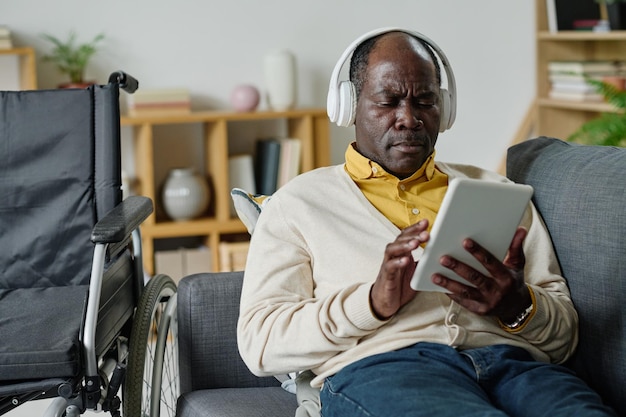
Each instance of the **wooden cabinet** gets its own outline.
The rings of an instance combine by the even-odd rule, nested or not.
[[[8,57],[13,56],[17,58],[18,62],[19,90],[32,90],[37,88],[36,66],[34,49],[31,47],[19,47],[21,48],[0,49],[0,56],[6,56]]]
[[[602,112],[610,112],[615,111],[613,107],[603,102],[584,102],[555,100],[548,97],[550,86],[548,75],[548,62],[558,60],[626,60],[626,31],[595,32],[585,31],[560,31],[552,33],[548,29],[548,23],[546,9],[546,0],[536,0],[536,14],[537,90],[535,131],[535,135],[544,135],[565,139],[585,122],[597,117]]]
[[[146,221],[141,230],[142,234],[145,268],[149,274],[154,274],[154,256],[155,240],[162,239],[188,237],[202,237],[211,254],[211,269],[218,270],[220,263],[220,243],[231,235],[246,235],[245,226],[232,214],[228,170],[230,132],[233,124],[251,124],[272,121],[286,125],[286,136],[298,138],[302,141],[301,167],[303,172],[317,167],[330,165],[329,123],[325,109],[298,109],[284,112],[259,111],[246,113],[219,112],[211,111],[182,114],[160,114],[140,116],[122,116],[121,126],[131,126],[133,135],[135,174],[138,184],[139,193],[153,199],[156,207],[155,213]],[[209,182],[211,193],[211,203],[207,215],[190,221],[172,221],[165,216],[161,207],[160,186],[155,176],[155,151],[160,145],[154,131],[161,126],[186,125],[200,125],[203,147],[204,173]]]

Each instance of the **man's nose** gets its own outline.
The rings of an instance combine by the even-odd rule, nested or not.
[[[397,107],[396,120],[396,128],[401,129],[411,129],[409,130],[419,129],[424,126],[424,122],[420,118],[420,114],[418,110],[414,108],[411,104],[406,103],[402,103]]]

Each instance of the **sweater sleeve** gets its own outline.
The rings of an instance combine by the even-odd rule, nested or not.
[[[347,286],[337,276],[335,288],[324,288],[324,297],[317,297],[312,268],[315,261],[299,233],[291,227],[285,218],[279,196],[274,196],[261,215],[252,238],[245,272],[237,334],[240,353],[244,361],[253,373],[260,376],[272,375],[314,368],[340,352],[347,350],[356,345],[362,337],[368,335],[386,323],[374,317],[369,304],[369,294],[371,283],[357,283]]]
[[[567,360],[573,353],[576,347],[578,339],[578,316],[570,297],[569,291],[565,280],[562,276],[550,237],[544,224],[535,208],[532,204],[523,222],[528,229],[529,233],[526,239],[524,248],[526,260],[525,275],[527,284],[530,285],[535,295],[535,312],[527,324],[519,334],[529,343],[538,348],[549,356],[552,362],[561,363]]]

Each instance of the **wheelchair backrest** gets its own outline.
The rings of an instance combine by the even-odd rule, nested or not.
[[[90,238],[92,226],[121,200],[119,109],[119,93],[117,84],[94,86],[85,89],[0,92],[0,290],[18,288],[81,285],[89,281],[93,247]]]

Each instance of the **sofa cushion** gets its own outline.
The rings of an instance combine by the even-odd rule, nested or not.
[[[279,387],[266,387],[264,388],[240,388],[200,390],[185,394],[179,398],[177,406],[177,417],[293,417],[297,406],[296,397]]]
[[[544,219],[553,241],[558,258],[580,318],[580,339],[577,352],[571,362],[572,367],[622,415],[626,415],[626,345],[626,188],[624,182],[626,170],[626,149],[622,148],[577,145],[551,138],[541,137],[511,147],[508,152],[507,174],[513,181],[532,185],[535,190],[533,200]]]

